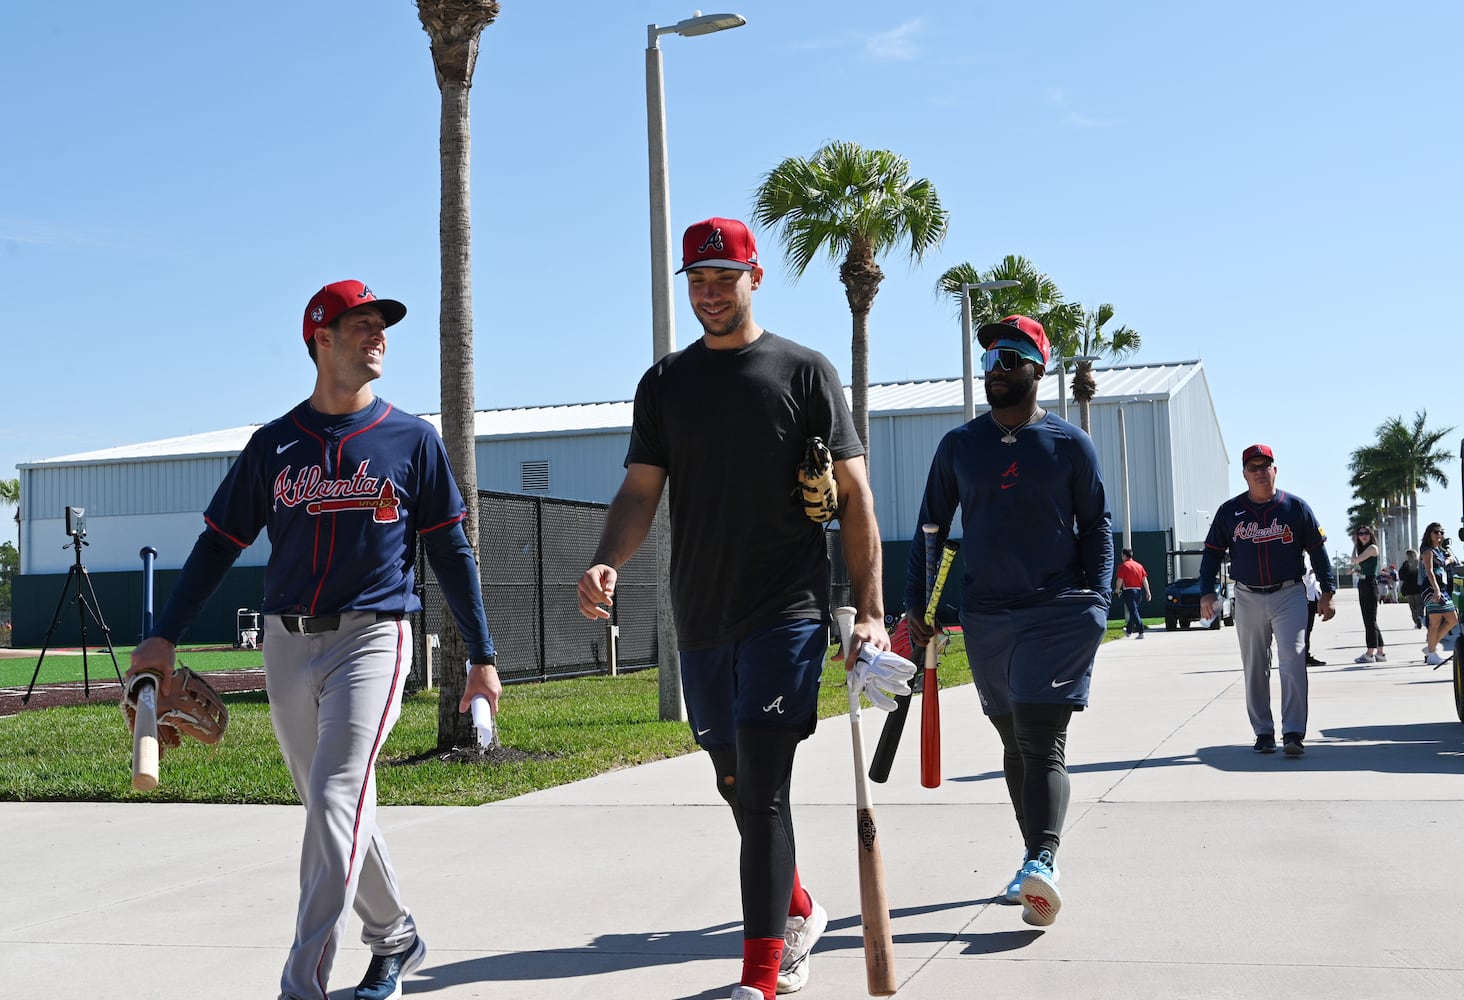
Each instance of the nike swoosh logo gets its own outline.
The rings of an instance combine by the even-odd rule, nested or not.
[[[297,439],[286,444],[280,445],[276,447],[276,455],[281,454],[299,441]]]
[[[1018,484],[1014,483],[1002,483],[999,487],[1003,490],[1011,488]]]
[[[710,726],[709,728],[696,731],[696,736],[699,737],[708,733],[711,731]]]
[[[1071,679],[1059,682],[1055,681],[1051,681],[1051,687],[1055,689],[1074,683],[1076,679]]]

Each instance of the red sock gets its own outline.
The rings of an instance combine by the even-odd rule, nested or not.
[[[798,871],[795,867],[793,887],[788,911],[788,915],[803,918],[810,916],[812,911],[812,902],[811,897],[802,886]]]
[[[775,1000],[778,973],[785,944],[783,938],[753,938],[744,940],[744,953],[741,985],[752,987],[761,991],[766,1000]]]

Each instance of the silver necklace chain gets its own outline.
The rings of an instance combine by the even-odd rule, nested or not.
[[[999,440],[1005,444],[1016,444],[1016,434],[1037,419],[1043,412],[1040,408],[1036,408],[1032,414],[1022,424],[1012,428],[1005,427],[994,415],[994,410],[988,413],[993,423],[1005,433]]]

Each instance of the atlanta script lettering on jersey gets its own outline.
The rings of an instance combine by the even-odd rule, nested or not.
[[[1278,540],[1285,544],[1290,544],[1293,540],[1292,530],[1290,525],[1273,521],[1269,525],[1262,527],[1255,521],[1237,523],[1234,529],[1233,540],[1249,540],[1256,543],[1264,543]]]
[[[399,498],[390,479],[379,479],[368,474],[369,460],[363,460],[352,477],[346,479],[328,478],[319,465],[304,466],[296,473],[287,465],[276,478],[273,489],[275,504],[291,508],[304,504],[308,513],[316,514],[353,510],[371,510],[376,522],[395,522],[398,518]]]

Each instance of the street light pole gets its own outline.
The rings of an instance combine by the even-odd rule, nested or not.
[[[1021,282],[1014,280],[995,280],[972,283],[962,283],[960,287],[963,348],[963,413],[965,422],[971,421],[975,415],[973,357],[973,337],[970,292],[974,290],[989,291],[997,289],[1019,286]]]
[[[658,42],[660,35],[673,34],[691,37],[743,26],[747,20],[738,14],[727,13],[703,15],[697,10],[693,16],[668,27],[647,25],[647,48],[645,57],[650,217],[653,364],[675,349],[668,169],[662,58]],[[680,683],[677,641],[670,597],[670,572],[669,501],[664,489],[657,510],[655,529],[657,560],[657,620],[659,683],[659,716],[662,721],[687,721]]]

